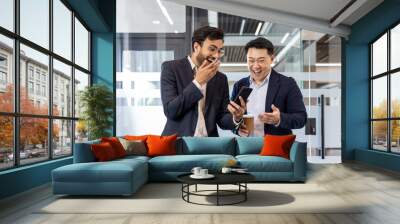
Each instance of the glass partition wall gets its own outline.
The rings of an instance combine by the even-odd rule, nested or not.
[[[321,154],[321,149],[324,145],[326,159],[323,161],[334,162],[339,162],[341,151],[341,116],[341,41],[340,37],[310,31],[286,25],[263,21],[182,5],[167,1],[157,0],[144,1],[134,0],[118,0],[117,5],[117,73],[116,77],[117,119],[117,135],[161,134],[166,121],[163,111],[160,94],[160,79],[161,63],[167,60],[180,59],[190,54],[192,32],[199,27],[207,25],[222,28],[225,32],[225,39],[224,43],[225,55],[222,59],[220,71],[227,75],[230,91],[236,81],[249,75],[247,68],[244,47],[247,42],[259,36],[269,39],[275,46],[275,59],[273,67],[278,72],[294,78],[301,89],[308,114],[308,121],[306,127],[294,131],[298,141],[308,142],[308,156],[310,162],[318,162]],[[234,135],[229,131],[219,130],[220,136]],[[323,111],[321,101],[322,96],[324,104]],[[322,127],[325,132],[322,136]],[[320,117],[325,117],[323,122]]]

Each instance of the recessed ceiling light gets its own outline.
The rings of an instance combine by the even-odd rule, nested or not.
[[[160,24],[160,21],[158,20],[153,20],[152,23],[155,24]]]

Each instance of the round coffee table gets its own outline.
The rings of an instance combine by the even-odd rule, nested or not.
[[[246,173],[231,173],[225,174],[219,173],[213,174],[215,177],[211,179],[194,179],[190,177],[191,173],[186,174],[178,175],[177,180],[182,183],[182,199],[187,202],[190,203],[202,205],[217,205],[217,206],[238,204],[247,201],[247,193],[249,190],[246,184],[255,180],[255,178],[253,175]],[[190,200],[190,196],[216,197],[216,204],[209,204],[197,203]],[[234,196],[240,196],[239,200],[229,203],[221,203],[221,197],[231,197]],[[215,185],[217,189],[213,190],[198,190],[196,185]],[[237,190],[228,190],[220,189],[220,185],[234,185],[238,186]],[[190,186],[195,185],[195,191],[190,191]],[[215,194],[206,194],[204,193],[215,192]]]

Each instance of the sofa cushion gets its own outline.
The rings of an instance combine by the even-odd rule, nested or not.
[[[289,160],[282,157],[272,156],[249,155],[239,155],[235,157],[238,161],[241,168],[247,168],[249,172],[292,172],[293,170],[293,163]]]
[[[134,172],[143,172],[142,176],[143,175],[147,176],[147,173],[144,173],[144,167],[147,166],[146,162],[140,160],[132,159],[130,161],[124,160],[118,160],[106,162],[79,163],[67,165],[53,170],[53,181],[64,182],[128,182],[132,181],[132,177]]]
[[[264,138],[264,144],[262,149],[260,153],[260,155],[265,156],[279,156],[288,159],[290,159],[290,150],[293,143],[296,137],[296,135],[266,135]]]
[[[91,149],[97,161],[101,161],[100,162],[113,160],[119,157],[115,154],[115,151],[110,143],[106,142],[104,142],[97,144],[93,144],[91,145]]]
[[[259,154],[263,146],[264,141],[263,137],[237,137],[236,140],[237,142],[236,155],[253,154]]]
[[[176,145],[177,135],[163,136],[149,135],[146,141],[147,142],[148,152],[148,156],[154,157],[155,156],[171,155],[175,155],[176,153]]]
[[[235,151],[235,143],[233,137],[183,137],[181,141],[181,152],[177,154],[191,155],[208,154],[217,154],[234,155]]]
[[[114,151],[117,158],[121,158],[126,156],[126,152],[123,146],[117,137],[104,137],[100,140],[103,142],[108,142],[112,147]]]
[[[168,172],[172,171],[177,172],[191,172],[192,167],[202,167],[208,169],[212,172],[218,171],[226,164],[229,159],[236,159],[230,155],[223,155],[207,154],[205,155],[183,155],[167,156],[163,156],[155,157],[149,160],[149,170],[154,172],[155,171],[159,171]]]
[[[147,151],[145,142],[140,140],[127,140],[123,138],[119,138],[119,140],[123,146],[125,150],[127,155],[138,155],[143,156],[147,155]]]

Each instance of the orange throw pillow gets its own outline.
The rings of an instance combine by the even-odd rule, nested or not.
[[[283,157],[287,159],[290,159],[290,149],[294,141],[295,141],[296,135],[285,135],[281,136],[275,135],[266,135],[265,134],[263,147],[260,153],[260,155],[265,156],[278,156]]]
[[[113,148],[111,144],[107,142],[103,142],[98,144],[93,144],[91,145],[91,149],[97,161],[101,161],[99,162],[105,161],[109,161],[117,158],[117,157]]]
[[[124,139],[131,141],[135,141],[140,140],[145,142],[147,139],[149,135],[134,136],[132,135],[126,135],[125,134]]]
[[[118,138],[116,137],[103,137],[101,140],[101,142],[109,142],[112,147],[114,151],[117,158],[125,157],[126,155],[126,151],[123,146],[120,142]]]
[[[148,155],[148,156],[155,157],[153,156],[170,155],[175,155],[176,153],[176,145],[177,135],[166,136],[162,136],[150,135],[147,137]]]

